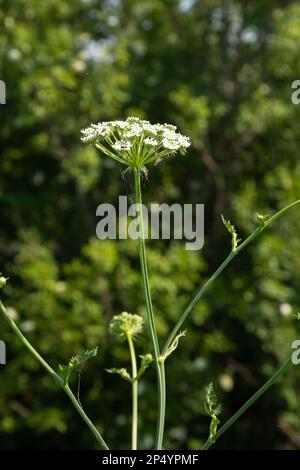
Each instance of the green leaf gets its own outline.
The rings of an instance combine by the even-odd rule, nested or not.
[[[218,400],[212,381],[206,388],[206,398],[204,404],[204,408],[206,413],[211,417],[211,421],[209,429],[209,438],[214,442],[213,438],[217,432],[217,428],[221,421],[216,417],[222,413],[222,407]]]
[[[204,406],[206,413],[210,416],[215,416],[219,415],[222,411],[222,409],[221,405],[218,401],[218,399],[212,382],[210,382],[208,386],[206,388],[206,397],[205,401]]]
[[[139,370],[136,377],[134,378],[130,375],[126,368],[118,368],[106,369],[107,372],[113,374],[117,374],[123,379],[131,383],[133,383],[140,379],[140,378],[152,362],[153,358],[151,354],[148,354],[144,355],[140,355],[141,361],[140,369]]]
[[[96,356],[98,351],[98,347],[96,347],[90,350],[86,350],[81,352],[77,355],[72,357],[69,362],[68,365],[59,365],[59,368],[62,373],[61,375],[63,379],[65,387],[67,385],[72,372],[75,371],[81,370],[81,369],[86,362],[91,358],[95,357]]]
[[[231,224],[230,220],[226,220],[223,215],[221,215],[222,219],[222,221],[228,232],[231,234],[232,238],[232,251],[236,251],[239,243],[242,240],[240,239],[239,239],[234,225],[232,224]]]
[[[266,223],[270,217],[269,215],[263,214],[259,214],[257,213],[256,215],[258,219],[259,223],[259,228],[264,228]]]
[[[169,356],[175,351],[178,346],[180,338],[185,336],[186,334],[186,330],[185,330],[181,332],[176,336],[171,344],[167,350],[164,354],[160,356],[160,360],[164,362],[167,358]]]
[[[218,426],[220,424],[220,420],[215,416],[213,416],[210,424],[209,431],[209,437],[214,443],[214,436],[216,435]]]
[[[128,369],[122,368],[113,368],[111,369],[106,369],[107,372],[113,374],[117,374],[123,379],[131,383],[135,382],[135,381],[130,375],[127,370]]]
[[[140,355],[141,360],[142,359],[141,363],[140,368],[137,375],[136,380],[139,380],[142,375],[143,375],[145,371],[150,365],[153,361],[153,357],[151,354],[148,354],[144,355]]]
[[[72,357],[70,360],[69,364],[72,364],[73,368],[78,368],[80,367],[91,358],[95,357],[96,356],[98,351],[98,347],[96,347],[90,350],[86,350],[81,352],[77,355]]]

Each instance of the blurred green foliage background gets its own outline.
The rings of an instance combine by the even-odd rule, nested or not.
[[[123,179],[120,168],[92,148],[80,143],[80,129],[94,122],[135,115],[156,122],[171,122],[192,139],[193,145],[187,156],[153,167],[143,185],[145,201],[205,203],[205,247],[200,252],[185,251],[183,242],[148,241],[150,273],[158,328],[162,343],[197,287],[210,275],[230,250],[230,239],[221,222],[221,212],[235,224],[242,239],[256,226],[256,212],[271,213],[300,197],[300,107],[291,103],[291,83],[300,77],[300,6],[298,1],[166,0],[0,0],[0,78],[7,83],[7,105],[1,105],[0,148],[0,267],[10,282],[0,294],[21,329],[55,369],[79,351],[99,345],[99,354],[83,371],[80,399],[112,448],[125,450],[130,444],[130,385],[105,372],[105,368],[130,365],[126,345],[114,341],[106,329],[112,316],[124,310],[145,315],[136,241],[97,241],[95,208],[102,202],[116,203],[119,194],[132,196],[132,181]],[[198,449],[207,437],[209,421],[203,414],[204,387],[212,379],[223,404],[222,423],[231,416],[287,357],[292,340],[299,338],[299,325],[292,315],[300,309],[300,236],[299,208],[294,209],[239,255],[195,309],[188,323],[188,334],[167,364],[168,396],[165,448]],[[8,345],[7,365],[0,368],[0,449],[94,449],[97,444],[66,398],[1,319],[0,336]],[[255,449],[300,449],[299,368],[294,367],[221,438],[214,448]],[[140,388],[140,448],[152,448],[155,428],[156,406],[154,369],[144,375]],[[149,352],[150,346],[146,333],[137,345],[138,353]]]

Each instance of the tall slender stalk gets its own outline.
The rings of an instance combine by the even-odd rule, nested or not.
[[[212,275],[197,292],[182,314],[169,336],[162,350],[162,356],[167,351],[178,333],[181,327],[197,303],[213,283],[223,271],[237,255],[241,251],[250,243],[269,225],[283,215],[292,208],[300,203],[300,199],[288,205],[276,213],[264,222],[264,224],[260,224],[255,231],[250,234],[237,248],[237,249],[231,252]],[[236,416],[234,421],[230,422],[228,426],[232,424],[240,416],[239,411],[232,419]],[[227,423],[219,430],[223,432],[228,428],[224,429]],[[161,368],[164,369],[164,362],[161,362]],[[162,370],[161,374],[164,374],[164,370]],[[162,423],[162,428],[164,428],[164,423]],[[166,386],[164,390],[166,394]],[[218,433],[217,436],[222,435]],[[243,409],[241,414],[244,412]]]
[[[97,429],[85,412],[83,408],[74,395],[72,391],[68,385],[66,386],[62,386],[63,389],[70,399],[71,401],[78,413],[89,428],[92,433],[98,442],[102,450],[109,450],[109,448]]]
[[[23,334],[13,320],[9,316],[5,307],[0,300],[0,310],[10,326],[20,339],[25,346],[35,358],[45,369],[51,376],[58,385],[62,388],[69,398],[77,411],[85,423],[89,428],[98,442],[101,449],[105,450],[109,450],[108,446],[94,425],[88,417],[79,403],[71,390],[68,385],[65,385],[63,380],[40,355]]]
[[[151,296],[146,255],[144,225],[143,221],[142,204],[141,182],[140,171],[139,167],[134,169],[135,185],[136,201],[138,209],[139,231],[139,252],[145,298],[150,334],[152,342],[154,354],[154,359],[157,377],[158,389],[158,416],[156,437],[155,446],[157,450],[161,450],[163,441],[165,415],[166,393],[166,388],[163,362],[160,361],[160,351],[156,329]]]
[[[223,271],[227,266],[237,255],[244,248],[258,236],[264,229],[278,218],[285,214],[288,210],[300,203],[300,199],[299,199],[285,207],[276,213],[264,222],[264,224],[258,226],[256,230],[249,235],[247,239],[239,245],[235,251],[232,251],[212,275],[200,289],[196,293],[192,300],[188,305],[174,327],[165,344],[161,353],[164,354],[172,343],[174,339],[179,331],[182,325],[189,315],[197,303],[204,294],[216,279]]]
[[[233,416],[222,426],[212,439],[208,438],[206,442],[203,446],[201,450],[208,450],[225,431],[236,422],[239,417],[259,398],[270,388],[273,384],[288,368],[292,364],[290,356],[287,361],[281,366],[263,386],[255,393],[253,395]]]
[[[135,350],[132,336],[128,333],[127,336],[130,352],[132,368],[132,378],[136,380],[132,384],[132,450],[137,450],[137,441],[138,419],[138,389],[137,370],[137,366]]]

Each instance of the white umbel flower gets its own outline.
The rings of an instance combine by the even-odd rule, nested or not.
[[[159,141],[151,137],[147,137],[144,139],[144,143],[145,145],[154,146],[154,147],[158,145],[159,143]]]
[[[132,143],[128,141],[116,141],[112,146],[115,150],[122,151],[129,151],[131,149],[132,145]]]
[[[174,139],[168,138],[164,138],[162,142],[163,145],[165,149],[168,149],[172,151],[176,151],[180,149],[180,144],[176,138],[176,140]]]
[[[111,130],[109,126],[107,124],[103,123],[98,123],[100,124],[91,124],[88,128],[84,129],[81,131],[83,135],[82,137],[82,141],[84,142],[91,143],[95,141],[95,139],[102,138],[104,138],[110,134]]]
[[[87,128],[82,130],[82,135],[81,140],[85,143],[92,143],[106,155],[125,165],[138,168],[160,161],[163,157],[186,153],[187,148],[191,145],[190,139],[178,132],[176,126],[169,124],[152,124],[148,121],[140,119],[136,117],[130,117],[123,121],[119,120],[115,121],[101,122],[97,124],[92,124]]]

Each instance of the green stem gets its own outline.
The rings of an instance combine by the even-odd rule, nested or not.
[[[159,427],[160,443],[162,449],[162,445],[164,433],[165,420],[166,400],[166,387],[165,366],[165,362],[164,360],[160,360],[159,364],[160,374],[161,396],[160,401],[161,399],[160,416]]]
[[[105,450],[109,450],[109,448],[97,429],[89,418],[86,414],[71,390],[68,385],[63,387],[63,389],[70,399],[75,408],[83,420],[89,428],[101,447],[101,449]]]
[[[223,271],[231,261],[235,258],[237,254],[258,236],[266,227],[284,214],[290,209],[296,205],[300,203],[300,200],[296,200],[276,213],[271,217],[262,225],[257,228],[252,234],[250,234],[246,240],[238,246],[236,250],[231,252],[223,262],[201,288],[197,291],[195,296],[186,308],[170,334],[162,350],[162,354],[164,354],[172,343],[174,339],[178,333],[182,325],[189,315],[197,303],[203,295],[208,289],[214,281]]]
[[[55,382],[61,386],[63,385],[63,381],[62,379],[49,365],[39,354],[29,342],[23,334],[19,329],[15,323],[10,317],[5,307],[1,301],[0,302],[0,308],[2,313],[9,324],[10,326],[17,335],[21,340],[26,347],[37,360],[46,370],[52,377],[55,381]]]
[[[158,384],[158,416],[156,438],[155,446],[157,450],[161,450],[162,446],[164,429],[165,409],[165,391],[164,368],[160,360],[160,350],[157,335],[155,323],[150,289],[146,255],[144,225],[143,221],[142,204],[141,184],[140,177],[140,168],[134,168],[135,183],[136,201],[138,207],[139,229],[139,252],[141,267],[144,291],[148,320],[154,355],[154,359]]]
[[[8,314],[6,309],[0,300],[0,310],[12,329],[17,335],[25,346],[37,360],[45,369],[51,376],[54,380],[64,391],[67,394],[74,406],[97,440],[102,450],[107,450],[109,449],[107,445],[98,431],[86,414],[83,409],[78,402],[68,385],[64,385],[64,381],[50,366],[40,355],[26,338],[15,323]]]
[[[132,450],[137,450],[137,440],[138,418],[138,380],[135,380],[132,384]],[[133,340],[131,335],[127,333],[127,336],[130,352],[132,368],[132,378],[135,379],[137,378],[137,368],[136,357]]]
[[[231,252],[230,254],[218,268],[212,276],[208,280],[199,290],[191,301],[186,308],[178,321],[170,334],[163,348],[162,353],[163,355],[167,351],[170,346],[178,333],[182,325],[185,321],[194,307],[206,291],[214,281],[217,278],[236,255],[236,252]]]
[[[244,405],[222,426],[212,439],[208,438],[201,450],[205,450],[209,449],[224,432],[237,421],[237,420],[249,407],[269,389],[273,384],[288,368],[291,364],[291,356],[272,376]]]

